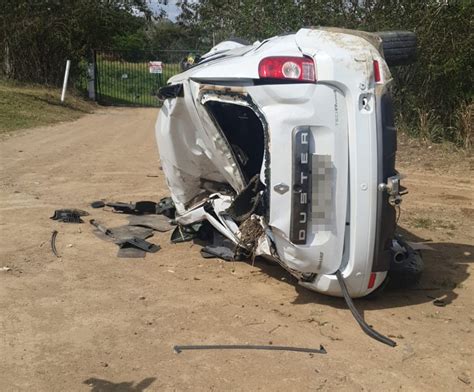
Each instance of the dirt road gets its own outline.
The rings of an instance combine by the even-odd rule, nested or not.
[[[430,240],[435,251],[425,252],[426,272],[418,290],[391,291],[376,300],[356,301],[369,323],[395,339],[399,345],[392,349],[368,338],[359,329],[342,300],[319,295],[301,288],[280,267],[257,261],[254,266],[245,262],[230,263],[201,259],[198,245],[169,243],[169,234],[154,235],[153,241],[162,245],[162,250],[143,259],[117,259],[115,245],[98,240],[87,225],[60,224],[48,219],[56,208],[73,207],[88,210],[92,216],[110,225],[127,222],[121,215],[89,208],[89,203],[100,198],[117,201],[158,200],[168,194],[160,168],[153,133],[156,110],[139,109],[107,109],[72,122],[21,132],[0,142],[1,185],[0,222],[0,391],[96,391],[240,390],[244,391],[387,390],[471,390],[473,385],[473,314],[474,282],[472,278],[473,244],[473,189],[469,179],[469,163],[439,166],[430,151],[421,151],[417,144],[401,145],[401,168],[408,176],[409,195],[405,198],[400,226],[411,239]],[[323,343],[328,355],[311,355],[299,353],[248,351],[210,351],[173,353],[174,344],[266,344],[317,347]],[[59,230],[57,244],[61,259],[52,256],[49,241],[53,228]],[[445,307],[434,306],[433,298],[444,299]]]

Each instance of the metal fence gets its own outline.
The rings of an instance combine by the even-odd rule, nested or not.
[[[123,106],[160,106],[157,97],[157,93],[160,87],[166,85],[167,80],[174,75],[182,72],[182,64],[193,51],[186,50],[128,51],[122,50],[95,50],[94,55],[94,81],[95,99],[101,104]]]

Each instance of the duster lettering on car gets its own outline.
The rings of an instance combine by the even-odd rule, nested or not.
[[[297,244],[305,244],[307,239],[308,219],[308,215],[310,210],[311,196],[311,165],[310,142],[310,128],[306,125],[293,129],[292,146],[293,151],[292,178],[292,188],[290,242]]]

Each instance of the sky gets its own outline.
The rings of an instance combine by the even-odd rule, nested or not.
[[[167,5],[160,4],[158,0],[148,0],[151,9],[155,12],[159,12],[160,9],[164,9],[166,12],[170,20],[175,21],[180,12],[180,9],[176,6],[177,0],[169,0],[167,1]]]

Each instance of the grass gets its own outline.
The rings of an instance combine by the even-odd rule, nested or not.
[[[60,101],[60,95],[61,93],[60,88],[14,82],[0,79],[0,133],[10,132],[15,130],[47,125],[59,122],[74,120],[87,113],[91,113],[96,106],[94,103],[86,101],[78,96],[68,91],[66,95],[66,99],[64,105]]]
[[[438,229],[449,230],[453,231],[457,229],[456,225],[450,222],[438,219],[433,219],[425,217],[416,217],[411,220],[412,225],[416,228],[429,229]],[[447,230],[445,234],[452,235],[452,233]]]
[[[160,87],[166,85],[167,80],[172,76],[180,72],[180,66],[176,63],[163,63],[163,74],[149,74],[148,63],[144,62],[137,63],[122,61],[115,61],[103,59],[99,57],[97,61],[98,81],[97,87],[99,102],[104,104],[108,104],[142,106],[159,106],[160,104],[156,96]]]
[[[416,228],[422,228],[427,229],[432,227],[433,223],[433,221],[429,218],[418,217],[413,220],[413,223]]]
[[[433,143],[400,131],[398,134],[398,141],[397,160],[398,166],[402,173],[409,168],[413,168],[426,170],[434,174],[447,175],[465,176],[467,180],[474,164],[474,158],[472,153],[472,149],[463,148],[458,146],[451,142]]]

